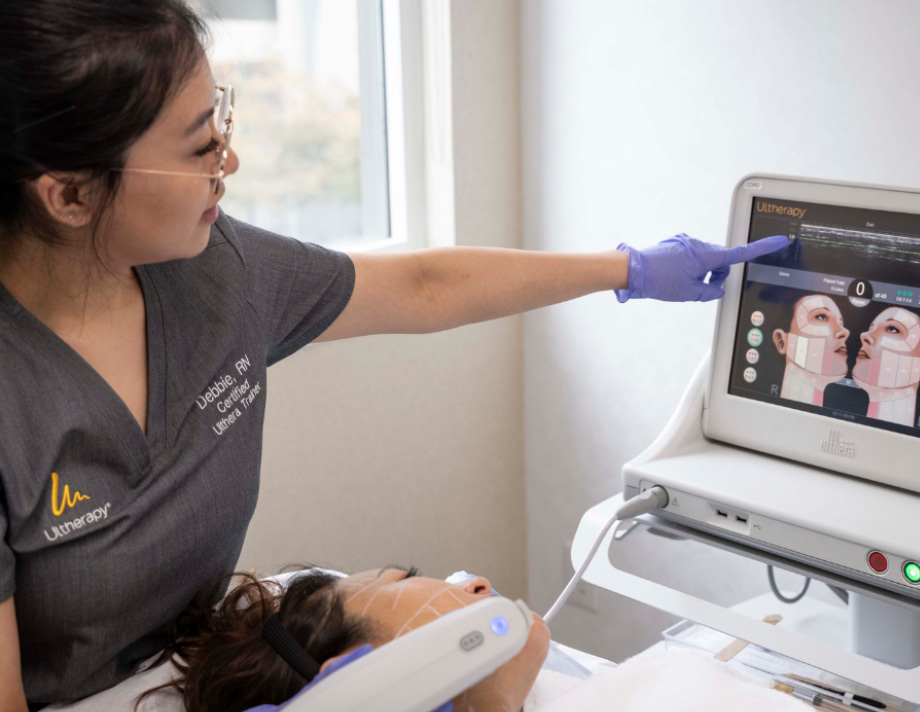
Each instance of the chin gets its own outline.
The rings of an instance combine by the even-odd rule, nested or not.
[[[853,376],[854,380],[862,381],[867,383],[869,376],[869,366],[870,362],[868,358],[858,359],[853,369]]]
[[[211,230],[211,224],[200,224],[194,229],[190,247],[189,254],[185,257],[195,257],[202,253],[209,243]]]
[[[835,353],[831,364],[829,376],[844,377],[848,371],[847,360],[846,356]]]

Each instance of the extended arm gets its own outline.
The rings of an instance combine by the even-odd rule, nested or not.
[[[431,249],[394,255],[352,254],[356,272],[355,289],[348,306],[319,340],[331,340],[378,333],[428,333],[501,317],[568,300],[594,292],[622,287],[626,285],[627,255],[614,251],[598,254],[554,254],[495,248],[461,247]]]
[[[786,246],[786,237],[772,238],[730,249],[701,242],[682,235],[641,251],[622,245],[616,250],[590,254],[559,254],[507,249],[470,247],[438,248],[400,254],[351,254],[356,270],[355,290],[345,310],[318,340],[325,341],[379,333],[428,333],[506,316],[566,301],[598,291],[616,290],[621,302],[631,298],[653,298],[669,300],[707,300],[722,296],[721,286],[731,265]]]

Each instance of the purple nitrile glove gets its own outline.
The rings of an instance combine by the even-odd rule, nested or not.
[[[624,290],[613,290],[621,303],[631,299],[648,298],[666,301],[709,301],[724,296],[722,286],[729,273],[731,265],[747,261],[781,249],[790,243],[784,234],[769,237],[747,244],[728,248],[702,241],[680,234],[640,251],[623,243],[616,248],[629,254],[628,287]]]

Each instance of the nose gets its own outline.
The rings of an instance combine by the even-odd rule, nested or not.
[[[465,592],[471,594],[488,595],[491,593],[492,589],[490,582],[483,577],[477,576],[464,581],[462,585]]]
[[[240,163],[238,155],[232,147],[227,147],[227,159],[225,169],[225,176],[235,173],[239,169]]]
[[[839,339],[845,340],[850,336],[850,332],[847,328],[841,327],[836,334],[836,338]]]
[[[874,341],[871,336],[869,332],[864,332],[866,333],[861,334],[860,339],[864,346],[874,346]]]

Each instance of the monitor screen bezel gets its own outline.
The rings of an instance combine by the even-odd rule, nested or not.
[[[703,432],[709,438],[916,492],[920,492],[920,438],[730,394],[729,383],[741,298],[744,269],[735,267],[725,285],[725,293],[717,313],[710,372],[703,413]],[[920,214],[920,190],[766,174],[751,174],[740,180],[733,194],[727,242],[731,246],[748,243],[754,197]]]

